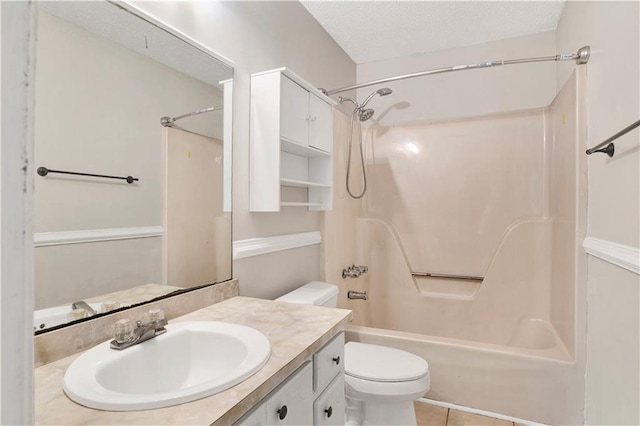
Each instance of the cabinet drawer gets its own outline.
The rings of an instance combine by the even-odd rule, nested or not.
[[[267,397],[266,404],[267,415],[266,417],[268,425],[311,425],[313,420],[313,412],[312,403],[313,399],[312,380],[313,371],[311,362],[307,362],[284,383]]]
[[[314,403],[314,425],[345,425],[345,404],[346,406],[344,383],[344,374],[339,374],[330,385]]]
[[[314,355],[314,389],[317,393],[325,389],[337,374],[342,374],[344,365],[344,332],[340,332],[338,335],[317,352]]]

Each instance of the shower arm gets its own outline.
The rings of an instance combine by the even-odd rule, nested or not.
[[[507,60],[497,60],[466,65],[461,65],[443,68],[434,69],[376,80],[331,90],[319,89],[327,96],[331,96],[339,93],[380,84],[412,78],[465,70],[495,67],[496,66],[529,63],[555,61],[564,61],[575,60],[577,65],[587,64],[590,56],[590,46],[583,46],[574,54],[562,54],[551,56],[527,58]]]

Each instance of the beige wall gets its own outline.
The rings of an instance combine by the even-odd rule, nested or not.
[[[321,213],[308,211],[298,208],[288,208],[278,213],[249,213],[249,105],[250,73],[286,66],[311,83],[319,87],[333,88],[355,83],[355,64],[301,5],[297,2],[145,2],[134,1],[134,5],[165,23],[174,27],[210,49],[230,59],[234,65],[233,236],[235,240],[319,230]],[[320,262],[320,247],[293,250],[262,256],[262,259],[245,259],[234,262],[234,275],[240,279],[240,293],[249,296],[276,297],[309,280],[319,278]]]
[[[640,378],[640,280],[638,275],[591,257],[589,261],[587,331],[587,364],[586,419],[588,424],[639,424]],[[557,45],[559,50],[587,45],[592,46],[591,58],[587,66],[588,82],[587,97],[588,129],[588,145],[593,146],[640,118],[640,5],[637,1],[621,2],[593,2],[569,1],[557,28]],[[637,129],[616,141],[616,153],[613,159],[599,153],[588,157],[589,200],[588,205],[588,236],[638,248],[640,244],[640,148],[640,133]],[[569,64],[559,64],[557,77],[559,84],[568,78]]]
[[[472,116],[548,106],[556,95],[555,68],[553,63],[536,63],[534,64],[504,66],[481,70],[470,70],[410,79],[392,83],[393,94],[372,101],[369,105],[377,111],[375,119],[384,124]],[[438,68],[496,60],[553,55],[556,50],[554,31],[541,33],[457,48],[361,64],[357,66],[358,82],[362,82],[409,73]],[[380,86],[358,89],[358,99],[362,100]]]
[[[139,184],[53,175],[35,178],[35,232],[53,232],[163,225],[163,129],[158,120],[165,115],[178,115],[192,110],[222,103],[222,91],[213,87],[41,11],[39,15],[36,76],[35,166],[100,174],[132,175],[141,179]],[[162,283],[162,237],[112,242],[99,242],[68,246],[38,247],[35,256],[36,309],[38,309],[153,282]],[[221,117],[207,120],[193,119],[184,125],[190,130],[221,138]]]

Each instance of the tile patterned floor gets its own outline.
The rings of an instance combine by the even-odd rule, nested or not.
[[[416,402],[415,407],[418,426],[516,426],[511,422],[490,417],[483,416],[437,406],[425,403]]]

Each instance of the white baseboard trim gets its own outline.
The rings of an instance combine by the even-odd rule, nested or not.
[[[583,241],[583,247],[588,254],[640,275],[640,249],[638,248],[615,243],[605,240],[588,237]]]
[[[322,240],[321,235],[319,231],[291,234],[269,237],[240,240],[233,242],[233,259],[236,260],[275,252],[279,251],[292,249],[311,245],[320,244]]]
[[[534,422],[514,417],[477,409],[440,401],[433,400],[425,398],[421,398],[416,401],[437,406],[456,410],[484,416],[490,417],[516,423],[520,425],[535,426],[544,426],[544,424]]]
[[[38,247],[97,242],[119,240],[134,239],[154,237],[162,237],[165,229],[161,226],[150,226],[146,227],[138,227],[86,230],[55,232],[34,233],[34,246]]]

